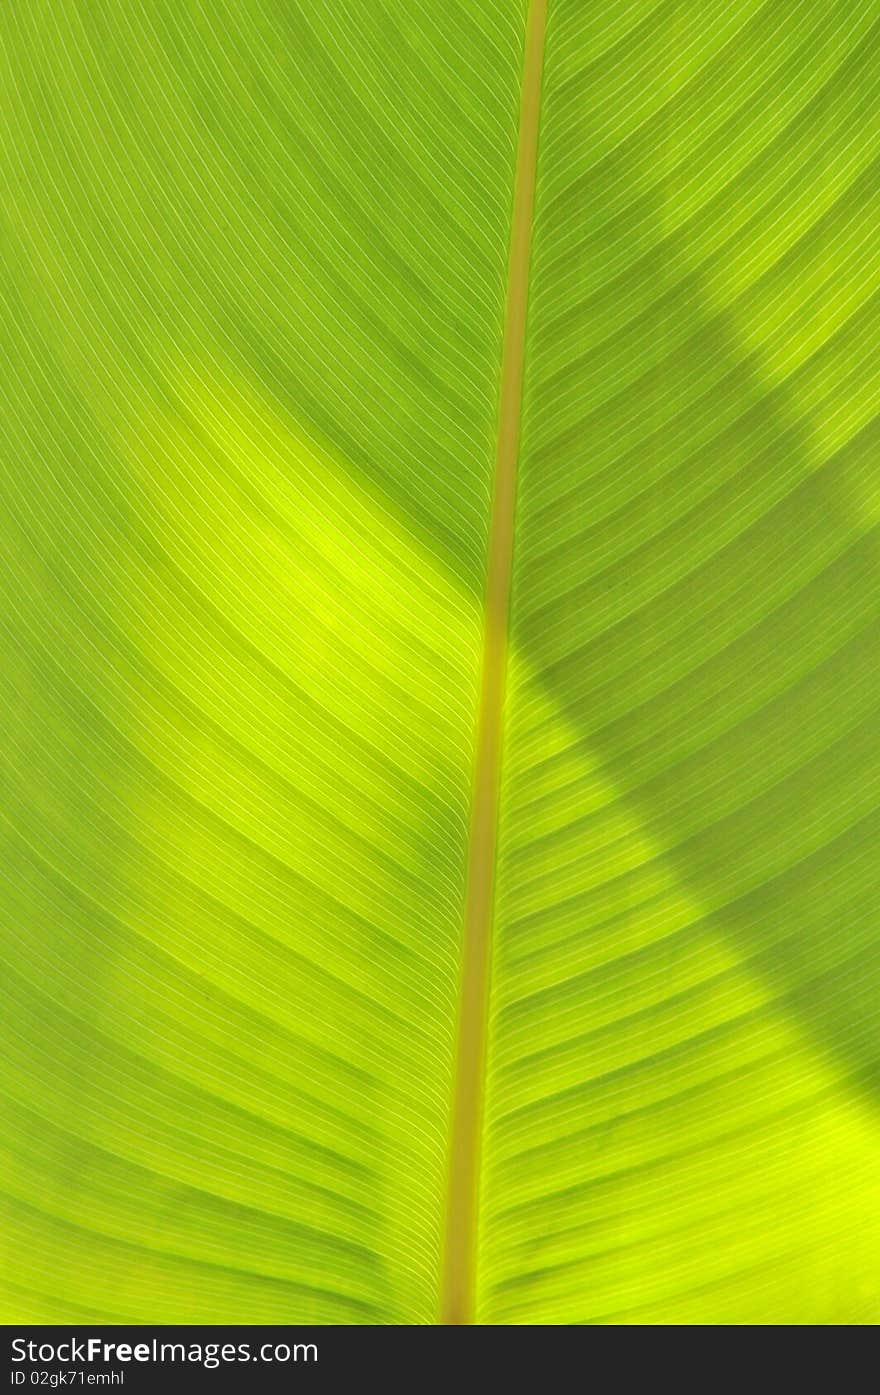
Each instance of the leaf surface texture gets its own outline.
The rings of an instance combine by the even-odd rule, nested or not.
[[[439,1319],[487,567],[527,13],[527,0],[47,3],[6,5],[0,23],[3,264],[0,399],[2,1106],[3,1315],[7,1321],[426,1323]],[[880,1318],[878,834],[878,281],[880,9],[875,1],[548,2],[532,219],[483,1089],[473,1319],[480,1322],[853,1323]]]

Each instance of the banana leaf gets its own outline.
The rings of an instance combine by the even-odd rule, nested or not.
[[[0,15],[0,299],[0,993],[0,1316],[5,1322],[400,1323],[872,1323],[880,1319],[880,553],[876,342],[880,333],[880,6],[876,0],[608,0],[7,0]]]

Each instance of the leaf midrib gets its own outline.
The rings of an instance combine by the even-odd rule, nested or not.
[[[530,255],[535,189],[547,0],[530,0],[526,27],[500,379],[498,421],[487,566],[482,657],[468,849],[454,1089],[450,1137],[445,1234],[439,1321],[446,1324],[461,1324],[473,1321],[480,1158],[501,760],[504,693],[507,664],[517,465],[520,431]]]

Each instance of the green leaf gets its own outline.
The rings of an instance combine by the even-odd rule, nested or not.
[[[6,5],[0,18],[3,310],[0,325],[0,797],[2,1302],[5,1321],[867,1323],[880,1319],[880,897],[877,874],[880,582],[877,397],[880,5],[848,3],[531,0],[160,0]]]

